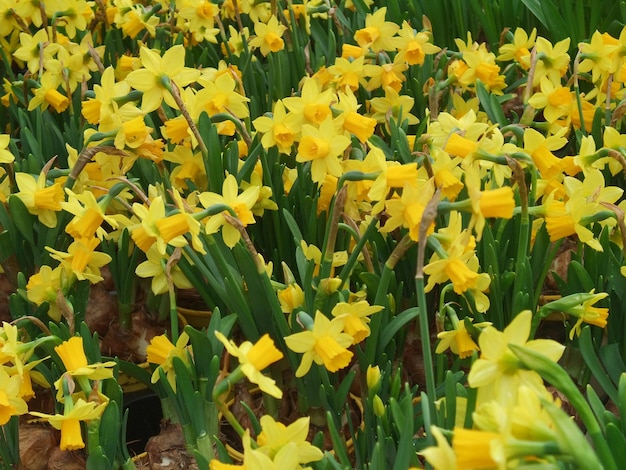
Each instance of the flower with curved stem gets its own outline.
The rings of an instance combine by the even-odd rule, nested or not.
[[[352,359],[353,353],[347,349],[353,342],[352,336],[344,332],[344,320],[341,316],[331,320],[318,310],[313,321],[312,329],[293,334],[285,337],[286,344],[292,351],[303,354],[301,363],[295,373],[296,377],[302,377],[309,371],[313,362],[320,365],[324,365],[329,372],[335,372],[340,369],[347,367]],[[303,317],[301,312],[299,318]]]
[[[74,336],[54,348],[62,362],[66,370],[66,374],[76,378],[84,377],[93,380],[102,380],[113,377],[113,372],[112,368],[117,364],[113,361],[101,362],[90,364],[87,359],[83,345],[83,338],[79,336]],[[62,380],[63,376],[54,383],[57,393],[57,399],[61,398],[63,394]],[[87,394],[91,387],[87,386],[83,391]]]
[[[524,132],[524,151],[530,155],[542,178],[547,179],[551,179],[562,171],[564,164],[563,160],[554,155],[551,151],[559,150],[567,144],[567,140],[564,135],[568,132],[567,128],[563,128],[555,134],[546,138],[536,130],[529,127]]]
[[[81,449],[85,447],[80,424],[81,421],[87,421],[99,419],[108,404],[106,401],[99,404],[79,398],[74,402],[70,396],[66,396],[64,403],[64,413],[52,415],[38,412],[30,412],[31,415],[46,419],[52,427],[61,431],[61,438],[60,449],[64,451],[69,451]]]
[[[59,83],[58,79],[49,72],[44,72],[40,79],[40,86],[34,90],[33,97],[30,101],[28,106],[28,110],[31,111],[39,107],[43,110],[47,109],[51,105],[57,113],[61,113],[67,109],[70,103],[69,98],[58,91]]]
[[[236,381],[239,375],[238,371],[247,377],[250,382],[257,384],[262,391],[276,398],[282,398],[283,393],[277,386],[274,380],[262,374],[261,371],[283,358],[282,352],[275,347],[274,342],[267,334],[263,335],[256,343],[245,341],[238,347],[232,340],[228,340],[221,332],[215,330],[215,335],[224,345],[229,354],[237,358],[239,362],[237,369],[231,373],[231,380]]]
[[[437,336],[440,340],[435,351],[439,355],[449,348],[453,353],[459,356],[459,358],[463,359],[472,355],[474,351],[478,351],[479,347],[472,338],[466,328],[465,321],[456,319],[456,323],[453,319],[454,329],[440,332]],[[481,322],[474,324],[474,327],[481,328],[491,325],[491,322]]]

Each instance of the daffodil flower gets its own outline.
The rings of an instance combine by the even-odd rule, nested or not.
[[[542,339],[536,340],[527,340],[530,334],[532,313],[528,309],[518,314],[505,329],[501,332],[490,326],[483,329],[478,339],[481,352],[481,357],[472,365],[468,377],[468,384],[473,388],[478,388],[477,405],[495,399],[505,404],[515,402],[520,385],[524,384],[539,391],[543,390],[543,381],[537,372],[523,369],[519,360],[509,347],[511,343],[541,353],[556,363],[564,352],[564,346],[553,340]]]
[[[221,332],[215,330],[215,335],[224,345],[229,354],[238,358],[239,364],[238,368],[233,372],[234,380],[237,378],[237,369],[246,376],[250,382],[257,384],[261,390],[268,394],[277,398],[282,398],[282,391],[275,384],[276,381],[264,375],[260,372],[270,365],[283,358],[283,353],[276,348],[272,339],[266,334],[263,336],[254,344],[249,341],[245,341],[238,347],[232,340],[228,340]]]
[[[285,337],[285,341],[288,347],[295,352],[303,354],[301,363],[295,373],[296,377],[302,377],[309,371],[313,362],[320,365],[324,365],[331,373],[348,366],[354,354],[347,349],[353,342],[352,336],[344,332],[344,320],[341,316],[331,320],[317,310],[314,321],[312,331],[304,331]]]
[[[281,423],[276,421],[269,415],[265,415],[260,418],[261,432],[258,436],[257,441],[259,451],[264,453],[274,460],[277,454],[289,444],[295,444],[295,449],[292,449],[297,456],[298,463],[303,464],[320,460],[324,457],[322,451],[308,442],[307,438],[309,431],[310,417],[302,417],[287,426]]]
[[[7,424],[12,416],[16,416],[24,414],[28,412],[28,407],[20,393],[20,387],[22,380],[20,374],[9,375],[4,366],[0,368],[0,426]]]
[[[160,335],[152,338],[146,350],[147,362],[158,366],[154,371],[151,377],[151,382],[156,383],[159,379],[160,375],[159,370],[162,370],[166,375],[168,381],[173,391],[176,392],[176,378],[173,363],[174,357],[177,357],[187,364],[189,363],[187,347],[189,340],[187,333],[182,332],[174,346],[166,335]]]
[[[57,414],[53,415],[37,412],[30,412],[31,415],[46,419],[53,428],[61,430],[61,436],[60,449],[64,451],[70,451],[84,448],[85,446],[82,436],[80,422],[92,420],[100,418],[108,403],[106,401],[99,404],[79,398],[74,403],[71,397],[67,397],[64,403],[64,414]]]

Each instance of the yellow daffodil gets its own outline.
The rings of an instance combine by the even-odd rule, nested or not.
[[[69,275],[73,275],[79,280],[88,280],[93,284],[104,280],[100,273],[100,268],[106,265],[111,261],[111,257],[105,253],[94,251],[100,242],[96,237],[89,239],[81,239],[75,240],[71,243],[66,252],[62,252],[48,247],[45,248],[51,253],[51,257],[59,261]]]
[[[238,358],[239,364],[238,368],[247,377],[250,382],[257,384],[262,391],[277,398],[282,398],[282,391],[275,384],[276,381],[264,375],[260,372],[270,365],[283,358],[283,354],[275,346],[273,341],[268,334],[264,335],[254,344],[249,341],[244,341],[238,348],[232,340],[228,340],[225,336],[218,331],[214,332],[218,339],[223,343],[229,354]]]
[[[398,25],[392,22],[385,21],[387,7],[382,7],[372,14],[367,14],[365,21],[365,27],[356,31],[354,35],[355,41],[363,48],[368,47],[375,52],[382,50],[390,51],[396,49],[395,35],[399,29]]]
[[[28,406],[20,394],[20,388],[22,380],[20,374],[9,375],[4,367],[0,367],[0,426],[7,424],[12,416],[18,416],[28,412]]]
[[[69,396],[64,403],[64,414],[57,414],[53,415],[37,412],[29,412],[34,416],[46,419],[55,429],[61,430],[61,438],[60,449],[63,451],[69,451],[81,449],[85,447],[80,424],[81,421],[88,421],[100,418],[108,402],[98,404],[78,398],[75,403]]]
[[[143,92],[142,107],[143,112],[148,113],[158,108],[163,100],[171,107],[177,109],[176,103],[164,84],[164,80],[171,80],[177,87],[184,87],[195,81],[200,75],[200,71],[185,67],[185,48],[181,45],[176,45],[167,50],[162,57],[156,52],[143,46],[140,51],[141,62],[144,68],[133,71],[126,77],[127,83],[133,88]]]
[[[335,317],[343,317],[344,323],[344,331],[353,337],[353,344],[358,344],[370,335],[370,330],[369,325],[370,320],[369,316],[382,310],[385,307],[376,305],[371,306],[367,301],[363,300],[354,303],[340,302],[336,304],[330,313]]]
[[[287,426],[279,422],[276,422],[270,415],[265,415],[260,418],[261,432],[257,438],[258,450],[273,459],[287,444],[295,444],[295,452],[298,463],[303,464],[321,460],[323,456],[322,450],[310,444],[307,440],[309,431],[310,417],[302,417]]]
[[[340,157],[343,152],[350,144],[350,139],[342,135],[338,135],[332,118],[327,118],[317,129],[313,126],[306,124],[302,126],[302,135],[298,148],[298,152],[296,156],[296,161],[301,162],[311,162],[311,177],[314,182],[319,183],[323,182],[326,174],[330,174],[336,177],[341,177],[342,171]]]
[[[456,456],[450,444],[439,428],[435,426],[430,426],[430,432],[435,439],[437,445],[428,447],[421,451],[419,454],[423,456],[430,465],[432,465],[435,470],[454,470],[458,468]]]
[[[537,31],[534,27],[529,35],[524,29],[517,27],[513,35],[513,39],[511,43],[501,45],[499,49],[498,61],[509,61],[514,60],[521,65],[524,69],[528,70],[530,66],[530,51],[534,46],[537,35]]]
[[[67,281],[64,268],[60,265],[53,269],[47,265],[43,265],[38,272],[34,274],[30,277],[26,286],[26,291],[28,300],[39,306],[46,301],[49,305],[48,316],[55,321],[60,321],[61,315],[57,301],[57,295],[67,287]]]
[[[0,163],[12,163],[14,160],[14,156],[8,148],[10,141],[10,135],[6,134],[0,134]]]
[[[112,217],[105,215],[104,209],[98,202],[93,194],[87,191],[80,194],[76,194],[69,189],[65,189],[69,197],[67,201],[61,203],[63,209],[75,216],[66,226],[65,231],[72,236],[79,239],[84,238],[88,239],[97,236],[100,240],[105,236],[106,232],[101,225],[104,221],[115,229],[118,226],[117,221]]]
[[[542,339],[536,340],[527,340],[530,334],[532,313],[527,310],[518,314],[505,329],[501,332],[490,326],[482,330],[478,340],[482,356],[472,365],[468,377],[468,384],[473,388],[478,388],[478,396],[477,401],[479,405],[493,399],[505,404],[513,403],[516,399],[520,384],[524,384],[539,391],[543,390],[543,380],[536,372],[522,369],[516,355],[510,349],[507,345],[512,344],[524,347],[543,354],[554,361],[558,361],[564,350],[564,346],[553,340]]]
[[[276,146],[281,153],[290,154],[294,143],[299,134],[300,123],[298,115],[293,113],[287,113],[282,100],[280,100],[275,103],[272,117],[264,116],[256,118],[253,122],[255,129],[263,135],[261,143],[265,149]]]
[[[267,24],[260,22],[255,22],[254,28],[256,37],[253,37],[250,41],[249,45],[253,48],[259,48],[263,56],[267,56],[271,52],[278,52],[284,48],[284,42],[282,38],[283,33],[287,30],[286,26],[280,24],[276,16],[271,16]]]
[[[406,184],[403,190],[401,197],[396,197],[389,199],[385,202],[386,211],[389,216],[384,226],[380,228],[380,232],[385,233],[391,232],[399,227],[404,227],[408,229],[410,238],[415,242],[419,241],[419,232],[424,210],[434,194],[434,189],[431,183],[422,181],[421,184],[413,186]],[[428,228],[427,235],[430,235],[436,229],[434,221]]]
[[[18,172],[14,176],[20,192],[14,194],[20,198],[30,213],[38,216],[38,219],[47,227],[52,228],[56,226],[57,220],[56,213],[61,211],[62,207],[61,204],[65,199],[65,195],[61,183],[53,183],[47,186],[47,179],[45,173],[40,173],[36,180],[32,175],[26,173]]]
[[[396,38],[396,46],[398,50],[397,60],[405,61],[409,65],[423,65],[426,55],[434,54],[440,51],[440,47],[436,46],[430,42],[431,36],[429,31],[416,32],[406,20],[402,24],[401,28],[398,32],[398,38]]]
[[[237,181],[234,175],[228,175],[224,180],[222,188],[222,194],[207,192],[201,193],[198,198],[204,207],[208,208],[214,205],[220,204],[224,204],[230,207],[235,212],[240,223],[244,226],[255,223],[254,215],[251,209],[257,201],[259,196],[260,190],[259,186],[250,186],[238,195],[238,186]],[[222,230],[222,236],[226,245],[232,248],[240,239],[240,233],[234,226],[227,222],[221,213],[209,217],[205,225],[205,231],[209,234],[216,233],[221,226]]]
[[[440,340],[435,351],[436,353],[440,354],[449,348],[456,355],[463,359],[472,355],[474,351],[478,351],[479,349],[467,330],[464,321],[462,320],[457,322],[456,327],[452,330],[440,332],[437,336]],[[483,328],[492,324],[489,322],[481,322],[473,325],[478,328]]]
[[[331,321],[322,312],[317,311],[315,317],[312,331],[304,331],[287,336],[285,340],[288,347],[295,352],[303,354],[301,363],[295,373],[296,377],[302,377],[308,372],[313,362],[320,365],[324,365],[331,373],[348,366],[354,353],[346,349],[353,343],[353,337],[344,332],[344,318],[336,317]]]
[[[176,392],[176,378],[173,363],[173,358],[177,357],[187,364],[189,363],[187,347],[189,340],[187,333],[182,332],[174,346],[165,334],[153,337],[146,349],[147,362],[158,366],[154,371],[151,377],[151,382],[155,383],[159,380],[160,376],[159,370],[162,370],[166,375],[168,381],[172,389]]]

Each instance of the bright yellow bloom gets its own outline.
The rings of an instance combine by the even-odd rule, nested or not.
[[[398,25],[392,22],[386,22],[385,18],[387,7],[382,7],[373,14],[367,14],[365,21],[365,27],[356,31],[354,35],[355,41],[363,48],[369,47],[375,52],[382,50],[391,51],[396,49],[394,37],[396,33],[400,29]]]
[[[167,256],[160,253],[154,244],[146,252],[147,260],[138,265],[135,270],[136,275],[143,278],[152,278],[151,285],[151,289],[155,295],[163,294],[167,292],[169,287],[166,271]],[[193,286],[177,264],[171,266],[169,274],[172,282],[176,288],[183,289],[191,289]]]
[[[457,468],[462,469],[473,469],[502,468],[506,461],[504,450],[502,445],[497,445],[504,437],[500,434],[478,430],[455,427],[452,442],[452,446],[456,459]]]
[[[326,174],[330,174],[336,177],[341,177],[342,171],[340,157],[344,151],[350,144],[350,139],[343,135],[338,135],[333,120],[329,118],[320,124],[319,128],[306,124],[302,126],[302,135],[298,148],[298,152],[296,156],[296,161],[301,162],[311,162],[311,177],[313,181],[319,183],[323,182]]]
[[[549,79],[551,83],[560,83],[560,79],[566,72],[570,64],[570,57],[568,52],[571,39],[567,38],[553,45],[546,39],[542,37],[537,37],[536,44],[537,61],[535,70],[535,74],[533,82],[533,87],[537,86],[541,83],[541,78],[545,76]]]
[[[523,28],[516,28],[513,37],[512,43],[501,45],[499,49],[499,55],[497,58],[498,61],[509,61],[514,60],[521,65],[524,69],[528,70],[530,66],[530,51],[534,46],[537,34],[536,28],[533,28],[529,36]]]
[[[10,141],[10,135],[6,134],[0,134],[0,163],[11,163],[14,161],[14,157],[12,153],[8,149]]]
[[[413,186],[406,184],[403,189],[401,198],[396,197],[386,200],[385,205],[386,211],[389,216],[384,226],[379,229],[380,233],[388,233],[400,227],[408,228],[410,238],[415,242],[419,241],[419,233],[423,212],[427,205],[430,201],[434,193],[434,188],[430,181],[425,182],[421,180],[420,184]],[[429,226],[426,234],[429,235],[434,232],[435,224],[434,222]]]
[[[30,412],[30,414],[45,419],[56,429],[61,430],[61,438],[60,449],[63,451],[69,451],[81,449],[85,447],[80,426],[80,421],[88,421],[100,418],[108,402],[97,404],[91,401],[87,402],[79,397],[75,403],[67,396],[64,405],[64,415],[57,414],[53,415],[37,412]]]
[[[540,92],[535,92],[530,98],[528,102],[534,108],[543,110],[543,115],[548,123],[556,123],[561,117],[569,117],[575,98],[574,92],[569,89],[571,88],[560,86],[560,80],[557,85],[550,81],[547,76],[543,76],[540,82]]]
[[[257,186],[250,186],[239,195],[237,181],[234,175],[228,175],[223,182],[222,191],[222,195],[210,192],[201,193],[198,197],[203,206],[207,208],[217,204],[223,204],[227,205],[233,209],[242,225],[247,226],[248,224],[255,223],[254,215],[251,209],[257,201],[260,193],[260,188]],[[240,240],[240,232],[226,220],[221,213],[209,217],[205,225],[205,231],[209,234],[216,233],[221,226],[222,228],[222,236],[226,245],[232,248]]]
[[[298,284],[294,283],[288,286],[284,289],[276,291],[283,313],[292,313],[294,309],[303,305],[304,305],[304,293],[301,287]]]
[[[187,347],[189,340],[187,333],[183,332],[178,339],[176,345],[172,344],[166,335],[162,335],[153,337],[146,349],[147,362],[158,366],[154,371],[151,378],[151,383],[156,383],[160,377],[159,371],[162,370],[166,375],[171,388],[176,392],[176,378],[173,364],[173,360],[176,356],[186,364],[189,363]]]
[[[285,107],[298,117],[298,125],[305,123],[316,125],[320,125],[332,116],[330,105],[336,98],[331,90],[322,91],[321,87],[315,79],[311,78],[304,78],[302,86],[300,96],[287,97],[282,100]]]
[[[255,31],[256,37],[251,38],[249,45],[253,48],[259,48],[263,56],[267,56],[271,52],[278,52],[284,48],[284,43],[282,36],[287,29],[284,25],[280,24],[277,17],[271,16],[267,24],[260,22],[255,22]]]
[[[59,82],[50,72],[42,74],[40,81],[41,87],[34,89],[33,96],[28,105],[28,110],[31,111],[39,107],[44,110],[51,106],[54,108],[57,113],[61,113],[67,109],[70,102],[67,96],[64,95],[58,91]]]
[[[540,173],[542,178],[546,179],[550,179],[560,173],[563,167],[563,161],[553,154],[552,151],[560,149],[567,144],[567,140],[564,136],[568,129],[564,128],[555,134],[546,138],[536,130],[531,128],[527,128],[524,133],[524,151],[529,154]]]
[[[12,416],[18,416],[28,412],[28,406],[20,394],[20,389],[22,378],[19,374],[9,375],[5,367],[0,367],[0,426],[7,424]]]
[[[344,332],[344,318],[337,317],[331,320],[317,310],[312,331],[304,331],[285,337],[285,341],[288,347],[295,352],[303,354],[301,363],[295,373],[296,377],[302,377],[308,372],[313,362],[320,365],[324,365],[330,372],[335,372],[340,369],[347,367],[352,359],[353,353],[347,349],[353,342],[353,337]]]
[[[323,454],[320,449],[312,445],[306,440],[309,432],[310,417],[303,417],[298,419],[288,426],[276,421],[269,415],[265,415],[260,418],[261,432],[257,438],[258,450],[273,459],[286,445],[291,443],[295,444],[295,449],[298,463],[303,464],[315,461],[319,461],[323,458]]]
[[[38,219],[46,226],[53,229],[57,223],[56,213],[62,210],[61,202],[65,201],[65,195],[61,183],[54,183],[48,186],[46,176],[42,171],[36,180],[32,175],[26,173],[18,172],[14,176],[20,192],[14,194],[20,198],[30,213],[38,216]]]
[[[230,355],[238,358],[240,369],[250,382],[257,384],[262,391],[276,398],[282,398],[282,391],[276,385],[274,380],[262,374],[261,371],[283,358],[282,352],[276,348],[273,341],[268,334],[264,335],[254,344],[249,341],[244,341],[238,348],[232,340],[228,340],[221,332],[215,330],[215,335],[224,345]]]
[[[449,443],[439,428],[435,426],[430,426],[430,433],[434,436],[437,445],[428,447],[421,451],[420,453],[435,470],[456,470],[457,468],[456,456]]]
[[[66,369],[66,374],[78,378],[85,377],[91,380],[102,380],[114,377],[112,369],[117,364],[113,361],[103,362],[89,364],[83,346],[83,338],[79,336],[74,336],[54,348]],[[61,400],[63,396],[63,382],[65,374],[54,383],[57,393],[57,400]]]
[[[535,372],[522,369],[516,355],[509,348],[508,344],[513,344],[527,348],[543,354],[555,362],[559,360],[564,350],[564,346],[555,341],[546,339],[528,340],[530,334],[532,313],[527,310],[518,314],[506,328],[501,332],[490,326],[482,330],[479,340],[481,356],[472,366],[468,376],[468,384],[473,388],[478,388],[477,406],[494,399],[504,404],[511,404],[515,402],[520,385],[524,384],[540,392],[544,389],[542,378]]]
[[[606,327],[609,313],[609,308],[595,307],[592,305],[608,296],[608,293],[602,293],[594,294],[594,291],[592,290],[588,299],[584,300],[581,304],[568,309],[564,312],[577,317],[577,321],[570,331],[569,336],[572,340],[575,334],[579,335],[581,330],[581,326],[583,322],[591,324],[602,328]]]
[[[66,227],[65,231],[73,237],[79,239],[83,238],[89,239],[96,236],[100,239],[106,235],[106,231],[101,226],[104,221],[114,228],[118,227],[117,221],[112,217],[105,215],[104,208],[100,206],[92,192],[85,192],[80,194],[76,194],[69,189],[65,189],[68,196],[68,201],[61,203],[63,209],[75,216]]]
[[[340,302],[336,304],[330,313],[335,317],[343,317],[344,321],[344,331],[352,336],[353,340],[353,344],[358,344],[370,335],[370,330],[369,325],[370,320],[369,316],[382,310],[385,307],[376,305],[372,306],[365,300],[354,302],[355,303]]]
[[[143,92],[142,101],[142,111],[147,113],[157,109],[163,100],[172,108],[178,109],[176,103],[164,84],[164,80],[171,80],[179,87],[183,87],[195,81],[200,75],[200,71],[185,67],[185,48],[181,45],[176,45],[167,50],[162,57],[156,52],[143,46],[140,51],[141,62],[144,68],[133,71],[125,78],[128,84],[135,89]]]
[[[606,78],[609,74],[616,72],[618,63],[615,59],[615,53],[621,54],[619,42],[616,44],[605,41],[606,36],[596,30],[592,36],[590,42],[580,42],[579,47],[582,60],[579,64],[578,71],[583,73],[587,72],[591,72],[593,82],[596,83]]]
[[[57,296],[59,292],[62,292],[62,288],[66,282],[63,267],[59,266],[54,269],[47,265],[43,265],[38,272],[30,277],[26,286],[27,296],[28,300],[39,306],[46,301],[49,305],[48,316],[53,320],[57,322],[61,320],[61,313],[57,304]]]
[[[396,46],[398,50],[397,59],[405,62],[410,65],[423,65],[426,55],[434,54],[440,51],[440,47],[436,46],[429,42],[431,38],[430,31],[426,31],[416,32],[406,20],[402,23],[402,27],[398,32],[398,38],[396,38]]]
[[[457,322],[455,329],[448,331],[442,331],[437,336],[440,340],[435,351],[436,353],[440,354],[449,348],[456,355],[463,359],[472,355],[474,351],[478,351],[479,348],[467,331],[464,320],[462,320]],[[492,324],[489,322],[482,322],[474,325],[478,328],[486,327]]]
[[[272,117],[265,116],[261,116],[252,121],[256,131],[264,134],[260,142],[266,150],[276,145],[280,152],[289,155],[291,152],[293,144],[298,136],[300,125],[300,119],[297,114],[291,113],[287,113],[282,100],[279,100],[275,103]]]
[[[51,258],[59,260],[69,276],[73,275],[79,280],[88,280],[93,284],[102,281],[103,279],[100,273],[100,268],[106,265],[111,261],[111,257],[105,253],[94,251],[100,242],[97,238],[79,239],[73,241],[68,248],[66,253],[47,247],[45,248],[51,253]]]

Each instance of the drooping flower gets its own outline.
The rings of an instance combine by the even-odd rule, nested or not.
[[[61,438],[60,449],[63,451],[69,451],[81,449],[85,447],[80,424],[81,421],[88,421],[100,418],[108,403],[106,401],[99,404],[79,398],[74,402],[71,397],[66,397],[64,404],[64,413],[52,415],[38,412],[29,412],[34,416],[46,419],[55,429],[61,430]]]

